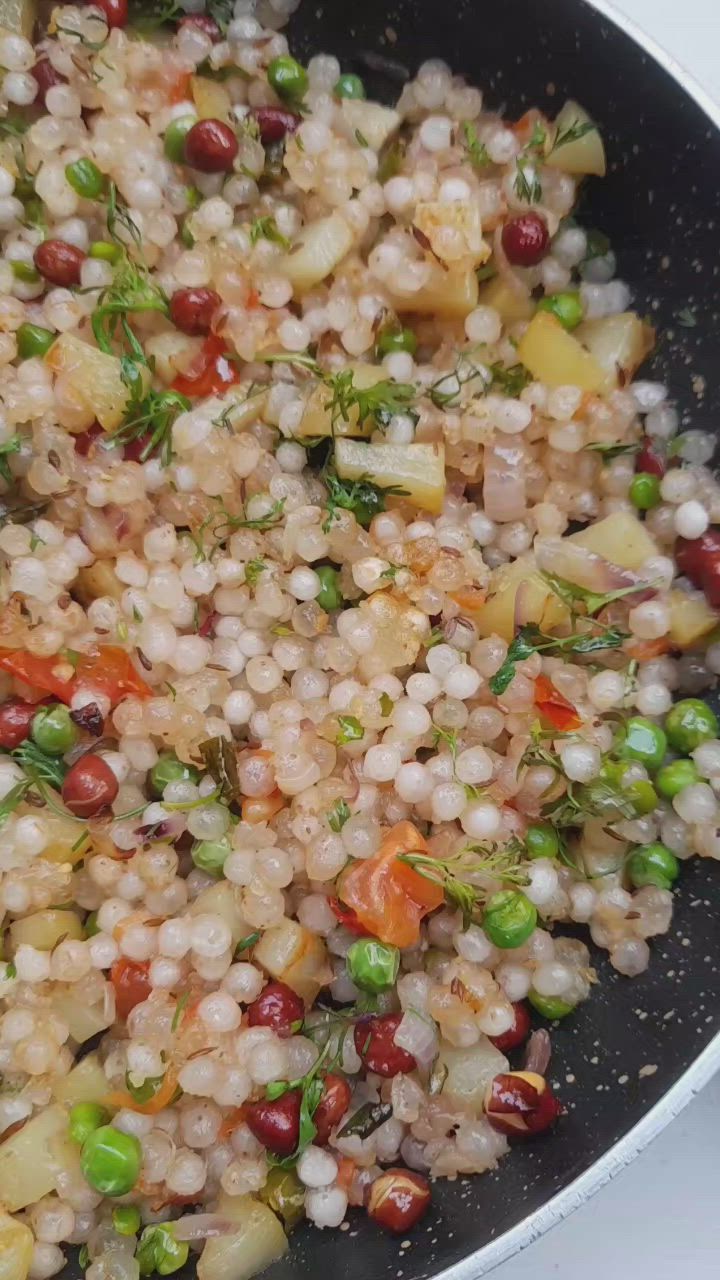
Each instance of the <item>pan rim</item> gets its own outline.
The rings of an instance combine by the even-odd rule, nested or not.
[[[600,1158],[543,1206],[501,1236],[436,1274],[433,1280],[478,1280],[514,1255],[520,1252],[568,1217],[632,1162],[701,1091],[720,1070],[720,1031],[649,1112]],[[669,74],[688,96],[702,109],[711,124],[720,130],[720,106],[687,69],[636,22],[619,11],[611,0],[582,0],[585,4],[621,30]]]

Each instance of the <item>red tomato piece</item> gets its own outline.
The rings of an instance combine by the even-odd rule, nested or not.
[[[74,693],[80,689],[89,687],[106,695],[110,700],[113,707],[124,697],[130,694],[144,698],[152,695],[152,691],[133,666],[130,655],[118,646],[101,645],[88,652],[70,657],[57,654],[50,657],[39,657],[22,650],[0,650],[0,668],[35,688],[51,693],[60,700],[69,704]]]
[[[228,356],[225,341],[212,333],[205,341],[197,359],[186,374],[179,375],[172,384],[172,389],[192,398],[203,397],[220,393],[241,379],[236,365]]]
[[[362,937],[373,936],[365,926],[361,924],[354,910],[346,907],[341,903],[337,897],[332,897],[327,900],[330,907],[340,923],[350,932]]]
[[[423,918],[444,903],[444,892],[440,883],[421,874],[412,867],[400,861],[397,855],[412,852],[429,855],[428,846],[412,823],[406,821],[397,824],[388,831],[377,854],[371,858],[356,862],[342,877],[340,891],[343,903],[353,910],[358,921],[367,931],[383,941],[403,948],[415,945],[419,939],[420,924]]]
[[[535,679],[535,702],[540,712],[550,723],[553,727],[562,732],[573,730],[579,727],[582,722],[575,708],[555,687],[547,676],[541,675]]]

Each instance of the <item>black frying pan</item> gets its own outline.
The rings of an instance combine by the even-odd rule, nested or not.
[[[519,115],[528,105],[546,106],[551,114],[569,95],[578,98],[602,127],[612,165],[604,183],[592,180],[583,199],[582,222],[604,229],[618,253],[621,275],[631,283],[640,310],[651,313],[661,336],[651,375],[668,380],[674,397],[695,426],[715,426],[720,408],[720,381],[714,377],[717,354],[718,267],[717,176],[720,171],[720,130],[681,86],[626,34],[582,0],[356,0],[304,0],[288,29],[293,51],[303,58],[321,50],[336,54],[346,69],[361,71],[371,93],[387,100],[398,94],[400,83],[370,55],[384,55],[414,72],[421,61],[439,56],[483,88],[488,101]],[[435,1184],[433,1209],[415,1232],[408,1251],[355,1211],[346,1232],[321,1232],[307,1224],[292,1235],[290,1254],[267,1273],[268,1280],[397,1280],[417,1280],[434,1275],[472,1280],[530,1241],[606,1180],[661,1128],[720,1065],[720,983],[715,959],[720,953],[720,899],[717,867],[696,859],[683,868],[671,933],[654,946],[650,971],[631,982],[614,973],[599,952],[594,957],[602,983],[555,1034],[551,1079],[569,1112],[554,1134],[513,1152],[493,1175]],[[695,328],[684,328],[676,317],[690,306],[698,320]],[[705,380],[704,396],[697,398],[698,374]]]
[[[569,95],[578,98],[600,124],[611,161],[606,181],[590,180],[582,205],[582,221],[605,230],[619,256],[619,274],[630,282],[639,311],[651,313],[661,341],[649,375],[662,378],[693,425],[715,429],[720,407],[720,381],[717,377],[718,275],[717,175],[720,171],[720,131],[685,90],[625,33],[582,0],[356,0],[304,0],[289,27],[290,46],[299,57],[326,50],[363,75],[370,93],[390,101],[400,89],[390,70],[369,72],[365,54],[381,54],[414,72],[421,61],[438,56],[482,88],[488,102],[518,115],[531,104],[556,110]],[[331,1277],[335,1280],[415,1280],[438,1275],[473,1280],[551,1225],[619,1168],[672,1117],[720,1063],[720,982],[715,958],[720,955],[720,877],[714,864],[696,859],[683,867],[671,933],[654,945],[650,971],[632,982],[615,974],[599,952],[594,957],[602,983],[554,1035],[553,1082],[569,1113],[549,1137],[515,1150],[493,1174],[434,1184],[434,1209],[414,1233],[410,1250],[377,1229],[360,1213],[353,1214],[348,1232],[328,1232],[305,1226],[292,1236],[290,1254],[268,1272],[268,1280]],[[684,327],[677,319],[689,306],[698,320],[695,328]],[[705,394],[698,399],[696,375],[704,378]]]

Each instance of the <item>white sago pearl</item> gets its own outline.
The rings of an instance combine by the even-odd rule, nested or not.
[[[485,143],[489,155],[493,163],[502,165],[506,164],[517,154],[520,144],[512,130],[500,126],[489,131],[485,139]]]
[[[551,900],[558,887],[558,874],[550,861],[543,859],[539,859],[531,862],[528,873],[529,881],[528,885],[523,887],[523,891],[526,895],[536,906],[541,907]]]
[[[57,1244],[37,1242],[33,1246],[29,1268],[27,1274],[30,1280],[48,1280],[62,1270],[66,1261],[65,1256]]]
[[[595,908],[596,896],[595,890],[588,884],[577,884],[571,886],[569,891],[570,901],[570,913],[573,920],[579,923],[586,923],[591,919]]]
[[[211,646],[209,641],[199,636],[181,636],[177,638],[172,660],[172,664],[178,673],[184,675],[194,674],[202,670],[210,659]]]
[[[411,737],[419,737],[429,731],[432,723],[430,714],[423,704],[410,698],[401,698],[395,703],[392,713],[392,722],[401,734]]]
[[[473,697],[480,687],[481,681],[481,676],[473,667],[466,663],[457,663],[445,676],[443,680],[443,690],[448,696],[459,699],[462,701]]]
[[[487,306],[478,306],[465,318],[465,332],[468,339],[473,342],[486,343],[494,343],[499,340],[502,329],[502,322],[499,314],[494,308]]]
[[[256,693],[265,694],[272,692],[282,683],[282,671],[279,665],[272,657],[263,655],[250,658],[247,663],[245,670],[245,677],[251,690]]]
[[[661,405],[667,398],[667,388],[662,384],[639,379],[628,388],[635,401],[638,410],[642,413],[647,413]]]
[[[41,951],[28,944],[19,944],[13,958],[18,979],[22,982],[35,983],[46,981],[50,976],[51,958],[49,952]]]
[[[497,533],[497,525],[482,512],[476,512],[470,518],[468,522],[468,527],[475,541],[481,546],[485,546],[492,543]]]
[[[365,778],[375,782],[384,782],[393,780],[396,776],[400,767],[401,759],[400,751],[392,745],[379,744],[368,748],[363,764],[363,774]]]
[[[466,795],[464,787],[457,783],[450,781],[438,784],[432,793],[431,804],[432,817],[434,822],[441,822],[452,821],[459,817],[466,805]]]
[[[119,941],[121,951],[124,955],[133,960],[140,962],[148,960],[154,955],[157,949],[157,931],[142,924],[129,924],[123,931]]]
[[[457,930],[453,935],[453,945],[460,956],[474,964],[485,965],[495,955],[495,948],[481,928],[472,923],[467,930]]]
[[[109,969],[119,956],[120,950],[114,938],[105,933],[98,933],[89,939],[87,945],[91,966],[96,969]]]
[[[439,680],[431,674],[419,672],[409,676],[406,685],[406,691],[409,697],[415,701],[425,704],[432,702],[442,693],[442,686]]]
[[[150,962],[149,976],[152,987],[167,990],[171,989],[181,982],[182,976],[182,968],[176,961],[159,955]]]
[[[650,950],[648,945],[643,939],[633,938],[625,938],[610,952],[610,962],[616,970],[626,976],[631,977],[637,976],[647,969],[650,959]]]
[[[457,757],[455,768],[456,776],[461,783],[473,786],[483,784],[491,779],[493,772],[493,765],[491,757],[483,747],[475,746],[460,752]]]
[[[165,1179],[168,1190],[179,1195],[189,1195],[199,1192],[204,1187],[206,1176],[206,1168],[204,1159],[198,1154],[187,1149],[181,1149],[177,1153],[168,1170]]]
[[[709,528],[709,517],[702,503],[696,500],[689,500],[681,504],[674,513],[674,525],[676,533],[683,538],[692,539],[700,537]]]
[[[532,419],[532,411],[529,405],[519,400],[505,399],[498,397],[488,397],[490,413],[495,427],[504,434],[517,434],[525,430],[529,425]]]
[[[302,321],[291,318],[280,323],[277,331],[278,337],[284,348],[289,351],[302,351],[308,346],[311,336],[308,327]]]
[[[5,30],[0,38],[0,64],[6,71],[28,71],[35,64],[35,52],[32,44],[22,36]]]
[[[28,106],[34,101],[38,93],[38,86],[33,76],[23,72],[8,72],[4,78],[2,87],[3,95],[7,102],[20,106]]]
[[[642,639],[654,639],[665,635],[669,629],[670,623],[670,615],[668,607],[660,600],[650,600],[638,605],[630,611],[629,618],[630,627],[633,634]]]
[[[340,1226],[344,1219],[347,1209],[348,1199],[346,1193],[337,1187],[308,1190],[305,1199],[305,1211],[308,1218],[319,1228],[335,1228]]]
[[[702,777],[710,778],[720,774],[720,741],[713,739],[703,743],[692,752],[692,758],[697,767]]]
[[[310,894],[301,901],[297,909],[297,917],[299,922],[314,933],[325,937],[337,927],[338,921],[329,905],[328,900],[322,893]]]
[[[400,798],[407,803],[416,804],[428,799],[432,793],[434,785],[432,777],[428,773],[422,763],[416,762],[409,762],[401,765],[395,780],[395,789]]]
[[[132,908],[125,902],[116,897],[106,898],[98,909],[97,922],[99,930],[112,934],[118,924],[132,914]]]
[[[528,994],[530,987],[530,972],[523,966],[512,962],[508,962],[500,965],[495,972],[495,978],[509,1000],[513,1002],[524,999]]]
[[[235,690],[228,695],[223,703],[223,714],[229,725],[246,725],[251,718],[257,706],[250,692],[242,690]]]
[[[386,356],[383,362],[389,377],[394,380],[401,383],[406,383],[410,382],[413,376],[415,366],[413,358],[408,352],[392,352]]]
[[[321,590],[321,581],[317,573],[307,566],[300,566],[292,570],[288,580],[288,586],[291,593],[297,600],[304,601],[315,599]]]
[[[220,1064],[207,1056],[189,1060],[178,1072],[178,1082],[185,1093],[201,1097],[213,1096],[217,1083],[220,1068]]]
[[[679,425],[679,415],[676,409],[669,405],[663,403],[648,413],[644,425],[646,434],[662,439],[670,439],[676,432]]]
[[[241,1020],[241,1010],[229,994],[222,991],[216,991],[202,998],[197,1007],[197,1014],[203,1022],[210,1030],[222,1033],[236,1029],[239,1025]]]
[[[201,957],[212,959],[220,956],[230,947],[232,940],[230,928],[220,916],[204,913],[194,917],[191,926],[192,949]]]
[[[562,745],[559,752],[565,774],[571,781],[587,782],[596,776],[599,771],[601,760],[600,752],[598,748],[588,743],[577,742]]]
[[[170,621],[164,618],[156,617],[145,621],[140,626],[138,637],[138,643],[141,650],[151,663],[168,662],[173,657],[177,643],[177,636],[176,629]]]
[[[287,1068],[287,1049],[284,1043],[274,1038],[258,1042],[250,1051],[247,1061],[247,1068],[252,1079],[257,1084],[265,1085],[271,1081],[284,1077]]]
[[[457,651],[448,644],[442,643],[431,648],[426,656],[426,664],[431,674],[443,681],[452,669],[458,665],[461,659]]]
[[[125,757],[121,752],[106,751],[101,753],[103,760],[111,770],[119,783],[125,782],[128,776],[130,769],[129,763]]]
[[[674,798],[672,802],[674,810],[684,821],[694,825],[713,822],[717,819],[718,804],[712,788],[706,783],[699,782],[687,787]]]
[[[560,995],[567,990],[572,980],[572,972],[568,966],[558,961],[552,960],[538,965],[533,974],[532,984],[534,989],[541,995],[551,997]]]
[[[625,682],[619,671],[600,671],[588,681],[588,693],[594,708],[601,712],[608,712],[613,706],[618,708],[625,695]]]
[[[667,502],[680,505],[692,499],[697,486],[697,479],[691,470],[676,468],[667,472],[661,481],[661,496]]]
[[[462,813],[460,820],[463,831],[473,839],[482,840],[490,840],[499,833],[502,820],[500,811],[497,806],[488,801],[479,800],[469,803]]]
[[[50,1196],[45,1196],[30,1209],[30,1216],[37,1240],[44,1243],[57,1244],[72,1234],[75,1224],[75,1214],[71,1206],[66,1202]]]
[[[659,716],[665,714],[670,708],[672,704],[672,696],[670,690],[664,685],[653,683],[639,687],[634,703],[641,714],[649,716]]]
[[[452,122],[447,116],[428,116],[423,122],[419,131],[419,140],[425,149],[432,152],[439,152],[449,147],[451,142]]]
[[[337,1175],[338,1167],[336,1160],[329,1152],[310,1144],[303,1153],[297,1165],[298,1176],[305,1185],[312,1188],[326,1187],[333,1183]]]
[[[19,818],[16,823],[13,832],[13,838],[16,850],[21,855],[28,858],[35,857],[42,852],[48,842],[49,836],[47,827],[41,818],[31,815],[26,815]]]
[[[384,185],[383,191],[388,210],[395,215],[404,214],[415,202],[415,191],[411,179],[401,175],[392,176]]]
[[[223,991],[227,991],[232,998],[243,1003],[251,1003],[261,992],[265,981],[263,975],[252,964],[245,962],[238,962],[229,968],[223,978],[221,984]]]
[[[305,450],[297,441],[286,440],[278,445],[275,455],[276,460],[282,471],[288,474],[301,474],[307,462],[307,455]]]

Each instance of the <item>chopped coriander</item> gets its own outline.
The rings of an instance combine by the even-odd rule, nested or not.
[[[515,676],[517,664],[527,659],[536,653],[549,652],[584,654],[619,647],[628,635],[615,627],[603,627],[597,632],[588,631],[561,637],[554,637],[543,634],[534,623],[522,627],[509,646],[505,660],[490,681],[490,690],[496,697],[505,692]]]
[[[271,242],[279,245],[287,251],[290,247],[290,242],[279,230],[273,216],[262,216],[255,219],[250,228],[250,241],[253,246],[261,239],[266,239]]]
[[[260,578],[267,568],[267,562],[259,557],[248,562],[245,567],[245,579],[247,584],[252,588],[256,586]]]
[[[338,799],[331,810],[326,814],[328,824],[333,832],[339,833],[351,815],[350,809],[344,799]]]
[[[515,398],[527,387],[532,380],[532,376],[530,372],[524,365],[520,363],[507,367],[500,362],[495,362],[490,367],[492,378],[490,389],[500,391],[508,397]]]
[[[399,486],[382,487],[367,479],[362,478],[356,481],[342,481],[333,471],[325,471],[321,477],[328,488],[327,515],[322,527],[324,532],[328,531],[332,523],[336,510],[340,509],[352,511],[358,523],[367,528],[375,515],[385,510],[385,501],[387,496],[404,496],[407,492]]]
[[[676,313],[676,318],[679,324],[685,328],[695,328],[698,322],[696,315],[690,307],[686,307]]]
[[[512,842],[504,849],[489,848],[471,843],[444,861],[421,853],[404,853],[398,855],[398,861],[405,863],[426,879],[441,886],[448,905],[463,912],[463,930],[469,927],[478,909],[488,897],[488,891],[482,886],[469,882],[464,877],[483,875],[502,882],[516,885],[528,883],[526,871],[520,860],[522,849],[518,842]]]
[[[260,940],[261,934],[258,930],[239,940],[235,948],[233,958],[237,959],[240,955],[249,950]]]
[[[588,616],[592,616],[600,611],[608,605],[627,596],[648,590],[649,584],[645,582],[640,582],[617,589],[604,594],[594,592],[552,574],[543,571],[541,575],[551,589],[571,610],[575,611],[575,606],[578,602],[584,605]]]
[[[602,457],[604,462],[608,462],[618,457],[628,454],[633,454],[639,451],[640,447],[639,443],[615,443],[597,442],[585,446],[585,450],[599,453]]]
[[[398,383],[385,379],[368,388],[359,388],[354,385],[354,370],[344,370],[326,379],[331,396],[325,407],[330,411],[333,428],[339,420],[349,421],[351,408],[356,407],[358,412],[358,421],[361,425],[371,418],[378,426],[385,427],[394,415],[406,412],[416,397],[415,385]]]
[[[339,715],[337,718],[340,729],[336,739],[337,745],[344,745],[349,742],[362,739],[364,735],[364,729],[360,722],[356,717],[347,715]]]
[[[121,448],[136,441],[146,441],[139,455],[139,461],[144,462],[154,454],[158,455],[163,466],[171,465],[173,455],[172,444],[172,428],[177,418],[191,408],[191,402],[177,391],[167,390],[162,392],[151,391],[124,423],[104,439],[102,447],[106,449]]]
[[[380,696],[379,702],[381,715],[385,718],[390,716],[395,705],[393,701],[387,693],[383,691]]]

